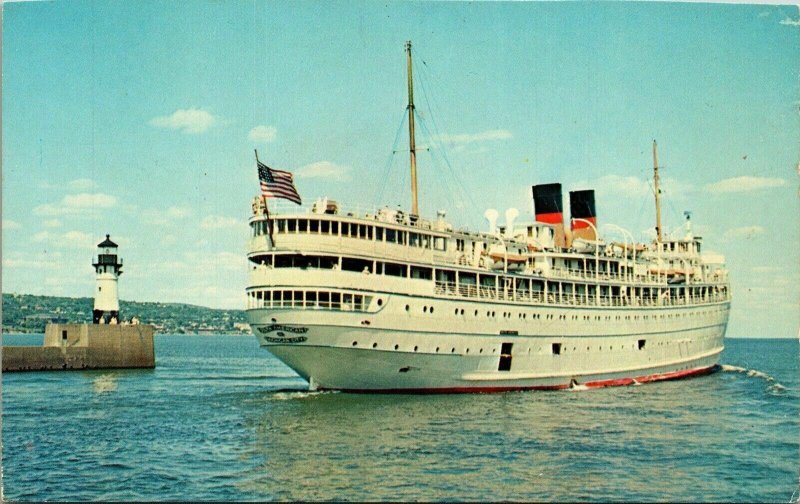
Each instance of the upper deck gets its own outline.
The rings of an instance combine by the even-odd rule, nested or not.
[[[642,244],[578,240],[569,248],[554,246],[554,226],[540,222],[517,224],[513,229],[490,233],[454,229],[441,213],[435,221],[412,217],[403,212],[386,208],[376,211],[346,210],[322,200],[305,209],[277,206],[268,217],[262,204],[254,201],[250,225],[252,231],[248,257],[255,264],[305,261],[304,265],[336,267],[360,272],[365,267],[371,272],[386,274],[401,268],[413,275],[413,271],[427,271],[432,267],[449,268],[466,271],[532,276],[540,278],[602,283],[655,286],[677,284],[727,285],[727,273],[722,258],[707,260],[700,255],[701,239],[694,237]]]

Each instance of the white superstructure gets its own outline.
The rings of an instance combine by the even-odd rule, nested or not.
[[[335,201],[319,200],[306,210],[266,209],[266,199],[254,200],[248,256],[250,267],[247,295],[247,318],[259,343],[303,377],[313,388],[358,391],[488,391],[619,385],[696,375],[714,371],[722,351],[731,298],[724,258],[701,256],[701,238],[693,236],[688,225],[683,239],[662,239],[658,212],[658,238],[648,245],[636,243],[627,231],[623,243],[604,241],[598,234],[592,191],[574,191],[570,231],[563,229],[560,184],[533,186],[536,222],[519,222],[517,210],[505,211],[505,226],[497,227],[498,211],[487,210],[488,232],[453,229],[441,211],[435,220],[386,208],[371,212],[343,210]],[[416,208],[416,176],[412,176],[412,208]],[[414,109],[409,82],[409,110]],[[412,173],[415,166],[412,131]]]

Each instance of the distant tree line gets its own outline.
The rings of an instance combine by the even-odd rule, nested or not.
[[[156,325],[156,332],[165,334],[230,333],[246,332],[246,318],[243,310],[215,309],[187,304],[125,301],[121,299],[120,304],[121,320],[126,321],[135,316],[142,323]],[[2,330],[6,333],[43,333],[47,322],[69,323],[92,323],[93,298],[77,298],[3,293]]]

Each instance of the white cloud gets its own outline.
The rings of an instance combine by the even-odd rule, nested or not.
[[[342,181],[350,180],[349,171],[350,173],[350,168],[345,166],[339,165],[329,161],[320,161],[301,167],[295,171],[295,175],[299,178],[335,178]]]
[[[60,220],[56,219],[48,219],[50,220],[46,220],[42,223],[44,227],[53,228],[61,227],[62,226],[62,222]]]
[[[94,239],[91,234],[79,231],[70,231],[63,233],[54,233],[46,230],[37,233],[33,235],[32,240],[37,243],[46,243],[54,246],[58,246],[70,248],[91,249],[95,249]]]
[[[733,241],[753,238],[764,233],[765,229],[761,226],[755,225],[750,226],[744,226],[731,229],[725,232],[723,236],[723,241]]]
[[[203,218],[199,226],[204,229],[217,229],[234,227],[239,225],[242,223],[240,221],[234,218],[221,216],[214,216],[210,215]]]
[[[49,203],[40,205],[33,209],[33,214],[41,216],[58,216],[68,214],[81,214],[89,212],[96,209],[107,209],[117,206],[117,200],[115,197],[101,193],[80,193],[73,195],[67,195],[62,199],[60,203],[54,204]]]
[[[261,125],[255,127],[249,132],[248,137],[249,141],[258,142],[269,143],[274,141],[276,137],[277,133],[277,129],[272,126]]]
[[[502,140],[513,138],[513,134],[509,130],[501,129],[489,130],[477,133],[469,134],[458,134],[452,135],[446,134],[440,135],[436,138],[443,142],[452,144],[461,145],[478,142]]]
[[[2,218],[2,227],[4,230],[19,229],[22,227],[19,223],[13,220],[4,218],[3,220]]]
[[[218,118],[205,110],[196,108],[180,109],[168,116],[159,116],[152,119],[149,123],[151,126],[168,129],[179,130],[187,134],[198,134],[206,131],[218,121]]]
[[[653,195],[653,190],[650,180],[629,176],[624,176],[609,174],[592,181],[580,181],[572,185],[569,190],[588,189],[594,189],[597,195],[609,198],[614,197],[638,200]],[[661,184],[662,194],[674,200],[679,200],[695,189],[691,185],[672,178],[664,178]]]
[[[67,183],[67,188],[71,190],[85,191],[93,189],[96,187],[96,183],[90,179],[83,178],[73,180]]]
[[[796,26],[800,26],[800,19],[792,19],[788,16],[779,22],[783,25]]]
[[[140,214],[141,219],[148,224],[164,226],[172,224],[176,221],[189,217],[192,213],[190,208],[186,207],[178,207],[174,206],[165,210],[149,208],[151,209],[143,209]]]
[[[757,190],[765,188],[783,187],[786,183],[785,179],[777,178],[742,176],[725,179],[705,186],[705,190],[714,193],[744,192]]]

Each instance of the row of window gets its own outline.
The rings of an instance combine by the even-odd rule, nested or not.
[[[372,301],[372,296],[367,296],[360,294],[332,291],[302,290],[252,290],[247,292],[247,309],[260,308],[290,308],[313,309],[326,309],[348,311],[366,311]],[[377,301],[378,306],[383,304],[382,298]]]
[[[569,351],[569,347],[561,343],[550,343],[550,350],[552,355],[560,355]],[[646,347],[646,339],[640,339],[635,343],[630,345],[629,349],[634,350],[644,350]],[[374,342],[367,346],[376,349],[380,348],[378,342]],[[442,351],[441,347],[438,346],[433,349],[434,354]],[[394,344],[393,350],[400,351],[400,344]],[[352,342],[352,347],[358,347],[360,343],[356,340]],[[470,348],[468,347],[463,350],[463,354],[470,354]],[[419,345],[413,346],[413,352],[419,352]],[[449,353],[456,353],[456,347],[451,347]],[[609,344],[608,351],[614,351],[614,346]],[[484,354],[484,349],[479,347],[478,354]],[[617,347],[621,350],[627,349],[624,344]],[[490,353],[494,354],[497,352],[497,348],[492,348]],[[603,351],[603,346],[599,345],[596,351]],[[530,354],[533,347],[527,347],[527,353]],[[541,353],[544,347],[539,346],[537,351]],[[592,346],[587,346],[586,349],[587,352],[591,351]],[[572,351],[577,353],[577,347],[573,346]],[[504,352],[503,355],[511,356],[513,354]],[[512,351],[509,347],[508,352]]]
[[[446,251],[446,238],[413,231],[398,230],[374,224],[361,224],[309,218],[274,218],[274,234],[288,234],[305,233],[353,238],[391,243],[441,251]],[[251,222],[252,237],[269,234],[268,224],[265,220]]]
[[[574,304],[580,304],[599,299],[608,300],[637,299],[643,303],[660,304],[675,304],[675,300],[687,300],[694,302],[719,300],[727,298],[727,287],[700,286],[694,287],[676,286],[660,289],[653,287],[636,287],[584,284],[515,277],[504,277],[488,273],[483,274],[404,264],[347,257],[288,254],[269,254],[251,259],[256,263],[277,268],[298,268],[341,269],[345,271],[352,271],[428,280],[436,278],[436,293],[474,297],[516,300],[540,300],[544,289],[552,296],[552,300]]]

